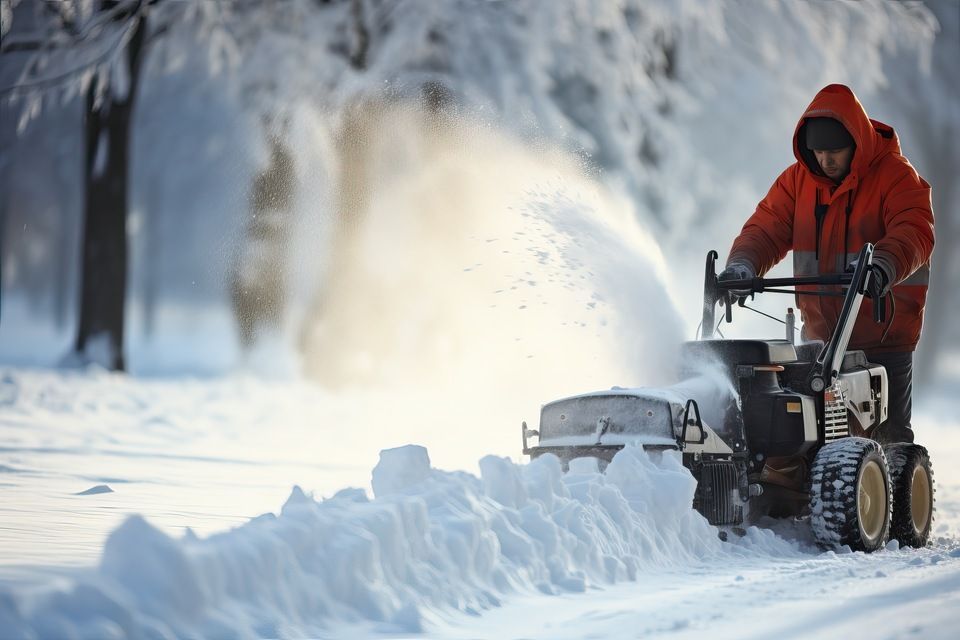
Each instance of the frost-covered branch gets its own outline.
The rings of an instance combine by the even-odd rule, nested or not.
[[[148,4],[143,0],[128,0],[103,3],[104,9],[84,18],[81,13],[74,8],[74,3],[62,2],[52,4],[46,3],[40,6],[46,7],[45,15],[49,16],[44,33],[27,32],[6,37],[0,45],[0,53],[23,51],[49,50],[59,48],[74,47],[101,36],[102,31],[109,23],[131,18]],[[4,33],[12,28],[13,14],[12,8],[9,13],[10,23],[4,22]],[[153,0],[150,4],[157,2]]]

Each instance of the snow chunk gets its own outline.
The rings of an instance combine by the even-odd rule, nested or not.
[[[509,459],[495,456],[486,456],[479,461],[485,495],[505,506],[516,508],[520,507],[528,501],[528,495],[521,476],[521,468],[513,464]]]
[[[155,614],[161,619],[193,619],[206,605],[203,575],[191,561],[184,547],[150,524],[140,516],[132,516],[110,535],[105,545],[100,567],[101,574],[112,579],[119,586],[123,588],[139,609],[149,614]]]
[[[108,493],[113,493],[113,489],[108,485],[104,484],[100,484],[80,492],[73,494],[80,496],[101,494]]]
[[[377,498],[393,494],[403,493],[412,487],[426,480],[430,474],[430,460],[426,448],[418,445],[408,445],[384,450],[380,452],[380,461],[374,469],[372,475],[372,487]]]

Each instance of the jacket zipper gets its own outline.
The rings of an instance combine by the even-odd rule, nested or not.
[[[849,222],[853,204],[853,188],[848,193],[848,202],[845,211],[845,216],[843,240],[843,256],[842,260],[844,263],[843,268],[846,269],[846,258],[848,251],[848,240]]]
[[[820,190],[816,189],[816,199],[814,212],[816,223],[816,233],[815,256],[817,261],[819,262],[821,242],[821,238],[824,220],[828,209],[828,204],[821,204],[820,199]]]

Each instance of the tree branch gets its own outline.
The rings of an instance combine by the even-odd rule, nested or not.
[[[0,53],[12,51],[35,51],[45,48],[49,50],[60,48],[81,46],[86,41],[98,36],[109,22],[126,21],[119,38],[102,53],[60,74],[30,81],[22,81],[10,86],[0,88],[0,96],[47,89],[71,78],[89,68],[100,64],[128,44],[132,33],[147,6],[155,4],[157,0],[145,4],[143,0],[105,0],[101,6],[106,7],[96,19],[90,21],[76,37],[64,42],[20,39],[8,44]]]
[[[93,36],[98,35],[103,26],[111,22],[130,18],[143,10],[143,0],[119,1],[113,6],[100,12],[95,18],[91,20],[79,31],[60,14],[61,24],[70,37],[63,39],[36,39],[36,33],[29,38],[12,38],[8,36],[0,46],[0,54],[15,51],[31,51],[43,48],[53,49],[58,48],[65,48],[81,44]]]
[[[20,82],[10,86],[0,88],[0,96],[38,90],[44,90],[60,83],[91,67],[98,65],[111,56],[119,49],[123,48],[128,43],[137,22],[132,20],[114,44],[98,55],[60,74],[30,81]]]

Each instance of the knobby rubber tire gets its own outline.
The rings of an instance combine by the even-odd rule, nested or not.
[[[929,540],[935,513],[935,489],[931,464],[928,451],[920,445],[909,443],[897,443],[884,447],[887,458],[891,481],[893,501],[893,511],[890,538],[898,540],[900,545],[918,548],[926,546]],[[914,473],[926,474],[926,495],[914,496]],[[927,516],[918,527],[914,521],[914,509],[919,506],[922,510],[925,506]],[[924,500],[925,505],[914,505],[914,498]]]
[[[829,549],[838,549],[846,545],[852,550],[871,552],[881,548],[887,543],[892,517],[892,491],[884,451],[877,442],[865,438],[849,437],[826,444],[816,455],[811,470],[810,493],[811,524],[815,538],[820,546]],[[865,522],[861,522],[861,512],[866,514]]]

